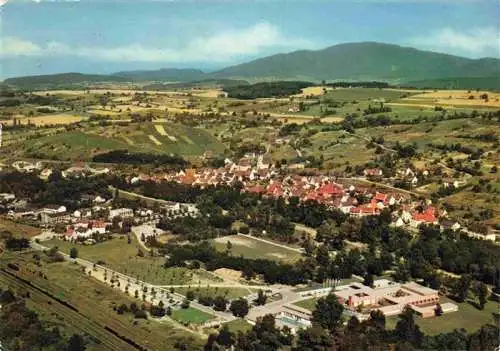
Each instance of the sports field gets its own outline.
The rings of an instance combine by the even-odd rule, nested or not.
[[[293,262],[299,259],[301,255],[299,252],[270,244],[240,235],[235,235],[231,236],[226,236],[213,240],[216,249],[220,251],[226,251],[227,247],[227,242],[230,241],[232,246],[231,253],[234,256],[238,256],[242,255],[243,257],[252,259],[263,258],[279,261]]]

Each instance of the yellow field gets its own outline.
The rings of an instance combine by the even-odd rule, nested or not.
[[[296,97],[303,97],[312,95],[315,96],[321,96],[325,94],[324,89],[328,90],[332,90],[332,88],[320,86],[313,86],[315,87],[310,87],[302,89],[302,92],[299,94],[293,95]]]
[[[24,124],[28,124],[28,120],[29,122],[38,126],[48,125],[52,125],[61,124],[59,125],[69,124],[81,121],[87,118],[84,117],[67,114],[53,114],[55,115],[50,115],[34,117],[29,117],[18,119],[18,123]],[[0,122],[1,123],[7,125],[12,125],[13,121],[11,120],[4,120]]]
[[[191,93],[193,96],[209,98],[218,98],[220,93],[223,91],[219,89],[208,89],[206,90],[192,90]]]
[[[164,125],[158,124],[154,124],[154,126],[156,130],[159,134],[163,136],[167,136],[168,135],[163,126]]]
[[[437,90],[439,91],[426,92],[402,99],[402,103],[392,103],[392,105],[404,105],[404,101],[408,101],[408,105],[424,107],[434,107],[435,105],[460,106],[495,107],[500,107],[500,93],[478,91],[480,92],[473,91],[469,92],[465,90]],[[479,97],[484,94],[488,94],[488,101],[484,100]],[[470,98],[472,95],[473,99]]]
[[[148,135],[149,139],[157,145],[159,146],[163,144],[153,135],[149,135],[149,137]]]

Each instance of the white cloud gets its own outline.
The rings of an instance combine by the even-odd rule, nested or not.
[[[477,57],[487,55],[500,56],[500,33],[498,29],[493,27],[486,27],[482,28],[472,28],[468,30],[458,31],[451,28],[444,28],[427,36],[417,37],[410,40],[410,44],[436,50],[459,54],[463,54]]]
[[[0,46],[1,50],[0,55],[9,56],[13,54],[17,55],[28,56],[39,55],[44,51],[41,47],[29,41],[14,37],[6,37],[0,39]]]
[[[277,27],[266,22],[262,22],[248,28],[240,30],[229,30],[209,36],[196,37],[186,43],[183,47],[175,48],[161,48],[147,47],[140,44],[132,44],[125,46],[108,48],[104,47],[72,46],[57,42],[49,42],[43,47],[23,39],[10,37],[1,39],[2,50],[0,56],[25,56],[29,55],[50,56],[62,55],[83,57],[108,61],[193,62],[207,61],[218,62],[228,62],[238,57],[258,54],[269,49],[284,50],[310,48],[314,47],[310,41],[299,38],[289,38],[284,36]]]

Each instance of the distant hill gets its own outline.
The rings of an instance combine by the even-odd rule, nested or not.
[[[321,50],[302,50],[289,53],[272,55],[245,63],[228,67],[212,73],[205,73],[198,69],[185,69],[167,68],[156,70],[123,71],[108,75],[93,75],[73,73],[15,78],[6,79],[5,84],[26,88],[69,85],[103,82],[152,82],[156,84],[164,84],[215,81],[223,79],[246,80],[254,82],[283,80],[306,81],[318,82],[324,80],[329,82],[344,81],[379,81],[402,85],[414,82],[421,84],[435,83],[437,88],[448,85],[443,79],[457,80],[467,88],[471,84],[483,83],[474,88],[499,88],[495,77],[500,77],[500,59],[490,58],[472,59],[395,45],[371,42],[338,44]]]
[[[417,81],[409,82],[404,85],[417,88],[450,89],[455,89],[472,90],[477,89],[496,90],[500,90],[500,76],[498,75],[494,77],[459,77],[438,79],[434,79]]]
[[[250,84],[244,80],[222,79],[208,79],[206,80],[185,82],[173,83],[157,83],[146,85],[143,88],[147,90],[160,90],[183,89],[190,89],[197,88],[201,89],[206,88],[220,88],[236,86],[242,86]]]
[[[396,83],[452,77],[491,77],[498,76],[500,71],[500,60],[491,58],[479,59],[471,59],[395,45],[370,42],[340,44],[316,51],[306,50],[296,51],[291,53],[274,55],[258,59],[250,62],[228,67],[212,74],[216,77],[228,77],[248,79],[292,79],[321,81],[345,80],[360,81],[380,80]]]
[[[202,80],[207,78],[206,74],[202,71],[197,69],[185,69],[167,68],[156,70],[148,70],[126,71],[118,72],[113,74],[113,76],[121,77],[135,81],[146,81],[169,82],[185,82]]]
[[[91,83],[119,83],[130,82],[127,78],[109,75],[84,74],[80,73],[60,73],[62,74],[43,75],[19,77],[6,79],[3,83],[9,86],[13,86],[18,88],[35,89],[43,88],[68,87],[75,85],[79,85]]]

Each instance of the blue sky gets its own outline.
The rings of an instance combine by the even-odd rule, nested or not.
[[[374,41],[391,43],[475,58],[500,56],[499,20],[500,10],[498,0],[236,0],[45,0],[11,0],[1,7],[0,77],[74,71],[96,73],[107,73],[131,69],[155,69],[165,67],[190,67],[211,70],[271,54],[302,49],[318,49],[344,42]]]

